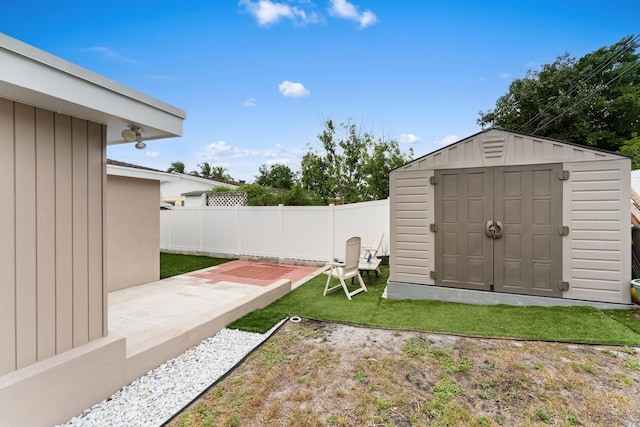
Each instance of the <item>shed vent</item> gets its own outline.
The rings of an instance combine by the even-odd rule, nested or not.
[[[491,137],[482,140],[482,147],[483,153],[485,158],[500,158],[504,156],[505,142],[507,140],[503,137]]]

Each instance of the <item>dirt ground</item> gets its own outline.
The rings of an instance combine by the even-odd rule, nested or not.
[[[288,322],[243,363],[175,419],[169,426],[499,426],[553,425],[558,426],[640,426],[640,348],[601,346],[463,337],[421,332],[386,330],[304,320],[299,323]]]

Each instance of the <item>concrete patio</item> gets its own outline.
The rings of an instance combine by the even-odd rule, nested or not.
[[[126,338],[126,381],[130,382],[168,360],[182,353],[188,348],[213,335],[234,320],[258,308],[264,307],[319,274],[322,268],[315,267],[260,263],[238,260],[154,282],[109,293],[108,298],[109,336]]]

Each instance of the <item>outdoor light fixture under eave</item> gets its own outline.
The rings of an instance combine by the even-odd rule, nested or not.
[[[146,148],[146,144],[143,140],[140,132],[142,128],[135,126],[130,126],[121,132],[122,137],[124,141],[131,142],[136,141],[135,148],[141,150]]]

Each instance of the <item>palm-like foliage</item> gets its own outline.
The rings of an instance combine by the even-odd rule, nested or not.
[[[172,173],[174,172],[184,174],[185,172],[185,164],[181,161],[176,161],[171,163],[169,169],[168,167],[167,172]]]
[[[226,169],[222,166],[218,166],[212,165],[208,162],[204,162],[200,164],[197,164],[201,171],[195,173],[202,177],[212,179],[227,181],[233,181],[233,178],[228,174]]]

